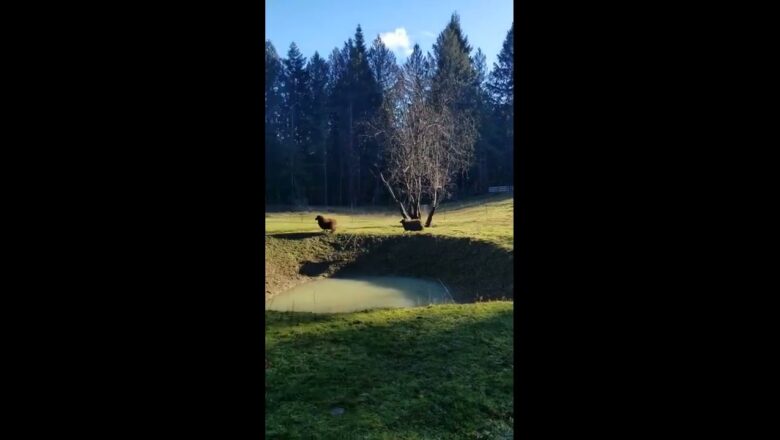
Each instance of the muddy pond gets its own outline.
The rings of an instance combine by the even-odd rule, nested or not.
[[[400,308],[422,306],[431,304],[452,303],[452,298],[444,284],[437,280],[428,280],[404,277],[368,277],[334,278],[325,278],[303,284],[276,296],[266,303],[266,310],[289,312],[342,313],[381,308]]]

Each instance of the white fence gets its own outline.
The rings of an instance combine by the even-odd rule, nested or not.
[[[513,192],[513,186],[494,186],[488,188],[488,192],[491,193]]]

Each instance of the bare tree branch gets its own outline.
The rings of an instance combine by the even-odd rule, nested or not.
[[[384,148],[386,179],[382,173],[381,178],[394,201],[398,203],[405,218],[420,218],[420,207],[423,200],[428,200],[432,206],[425,226],[430,226],[433,214],[441,201],[447,198],[455,179],[459,174],[467,171],[472,161],[477,132],[475,119],[465,111],[456,112],[446,104],[453,100],[444,92],[437,104],[427,97],[430,86],[430,77],[419,67],[408,62],[399,73],[397,81],[387,92],[379,115],[372,123],[372,130],[381,135],[381,142]]]

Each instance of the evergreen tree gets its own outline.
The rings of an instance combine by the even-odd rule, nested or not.
[[[343,144],[340,135],[340,127],[339,109],[342,78],[345,76],[347,61],[342,50],[334,48],[329,57],[328,62],[327,96],[328,130],[326,149],[327,160],[325,165],[328,171],[327,180],[328,193],[327,198],[330,204],[342,204],[342,181],[343,171],[341,157],[341,148]]]
[[[266,172],[266,201],[272,203],[282,203],[280,189],[281,177],[279,173],[279,166],[282,162],[280,141],[281,115],[283,100],[281,87],[283,68],[282,63],[271,41],[267,40],[265,48],[265,150]]]
[[[384,95],[392,88],[397,80],[400,70],[397,65],[395,55],[384,44],[378,35],[373,43],[371,48],[368,53],[369,64],[381,96],[380,101],[384,99]],[[376,147],[375,154],[369,157],[367,165],[370,172],[374,173],[373,190],[371,198],[371,204],[374,205],[385,197],[385,193],[384,188],[378,176],[373,169],[382,169],[384,157],[381,153],[382,138],[373,138],[372,141]]]
[[[436,42],[433,46],[433,53],[436,63],[436,71],[433,84],[433,98],[440,103],[447,102],[453,109],[458,108],[463,111],[469,110],[473,105],[474,93],[471,87],[476,75],[472,61],[469,55],[472,49],[460,26],[459,16],[454,12],[450,21],[438,37]]]
[[[311,113],[310,117],[311,127],[311,149],[308,163],[310,167],[311,174],[320,176],[313,179],[315,183],[308,188],[309,200],[315,199],[324,205],[328,204],[327,195],[328,191],[327,184],[327,139],[328,117],[327,101],[329,74],[329,65],[316,51],[309,62],[307,68],[310,80],[310,93],[311,103],[309,107]]]
[[[353,41],[350,37],[339,52],[335,50],[332,55],[331,81],[329,102],[332,113],[332,122],[331,131],[335,162],[334,182],[335,200],[338,205],[344,205],[351,197],[351,169],[353,157],[351,143],[351,108],[352,96],[350,74],[350,60],[353,49]]]
[[[407,59],[403,67],[404,74],[405,88],[408,92],[410,101],[426,101],[430,98],[433,70],[432,72],[431,58],[423,55],[419,45],[415,44],[412,53]]]
[[[478,120],[479,134],[474,150],[475,160],[467,179],[465,183],[467,187],[463,189],[473,194],[485,193],[490,185],[490,168],[488,164],[488,157],[493,147],[491,141],[494,136],[495,124],[493,124],[489,95],[486,86],[487,72],[486,57],[479,48],[471,60],[475,70],[474,86],[476,116]]]
[[[376,184],[376,180],[369,171],[369,166],[374,163],[379,155],[379,148],[375,141],[368,137],[365,125],[368,120],[374,117],[381,103],[381,89],[375,78],[370,66],[368,54],[361,28],[358,24],[355,35],[355,42],[350,63],[352,78],[352,90],[356,96],[353,105],[353,143],[356,156],[355,181],[353,200],[355,204],[364,203],[372,198]]]
[[[488,89],[490,90],[493,99],[497,105],[505,105],[511,107],[513,104],[513,23],[503,43],[502,49],[498,56],[498,62],[494,63],[488,84]]]
[[[477,109],[477,90],[473,87],[477,76],[470,53],[472,49],[460,26],[459,16],[454,12],[448,24],[438,37],[436,42],[433,46],[433,54],[436,64],[436,70],[432,86],[432,97],[437,104],[448,106],[449,110],[459,118],[478,120]],[[466,183],[466,172],[457,177],[455,194],[461,193]]]
[[[360,25],[341,48],[334,48],[326,61],[316,51],[308,62],[293,42],[283,60],[269,40],[265,43],[265,149],[267,180],[266,203],[291,203],[308,201],[319,204],[357,205],[375,202],[388,195],[384,184],[372,170],[388,168],[381,149],[391,144],[380,131],[370,129],[372,123],[391,116],[392,112],[457,122],[442,140],[409,138],[413,148],[427,148],[435,144],[442,158],[464,153],[458,169],[469,173],[445,178],[447,188],[436,189],[435,185],[413,197],[412,214],[419,218],[420,197],[428,193],[444,197],[466,191],[483,193],[489,185],[506,184],[512,181],[513,125],[513,26],[508,32],[497,61],[488,75],[484,53],[479,49],[470,57],[472,49],[460,26],[459,17],[454,13],[434,44],[432,53],[423,54],[417,44],[403,66],[398,66],[394,55],[378,36],[367,48]],[[408,130],[418,130],[412,117]],[[384,101],[392,105],[379,110]],[[473,151],[475,162],[469,167]]]
[[[378,155],[376,143],[366,137],[365,122],[374,116],[381,102],[381,91],[375,79],[370,66],[361,27],[357,26],[354,40],[350,39],[346,42],[344,48],[338,56],[334,55],[335,84],[332,88],[331,103],[336,114],[340,157],[339,172],[339,201],[353,206],[370,199],[373,194],[374,179],[367,169],[373,158]]]
[[[395,56],[384,44],[378,35],[373,42],[371,49],[368,51],[369,64],[375,80],[383,93],[390,89],[396,81],[398,73],[398,68]]]
[[[487,86],[493,102],[493,118],[497,127],[496,134],[497,153],[493,163],[498,175],[504,181],[499,184],[505,184],[513,180],[514,117],[513,110],[514,99],[513,94],[513,24],[508,32],[498,57],[498,62],[494,64]]]
[[[309,97],[309,78],[307,70],[305,69],[306,59],[302,56],[295,43],[291,43],[287,58],[283,62],[284,127],[282,140],[286,155],[286,174],[290,179],[287,187],[288,201],[296,203],[302,200],[307,179],[302,167],[302,158],[306,156],[310,135],[310,117],[309,105],[311,101]]]

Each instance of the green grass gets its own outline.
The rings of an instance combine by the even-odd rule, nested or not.
[[[266,313],[266,434],[269,438],[366,439],[478,439],[513,438],[513,302],[489,302],[484,303],[436,306],[335,315]],[[337,417],[330,413],[336,406],[346,411]]]
[[[507,300],[330,315],[266,312],[266,436],[277,439],[510,439],[513,432],[513,303]],[[513,198],[494,195],[441,206],[434,217],[433,227],[420,232],[404,233],[399,222],[401,216],[393,210],[351,212],[347,210],[266,213],[265,265],[267,298],[297,284],[313,279],[303,270],[313,263],[327,268],[319,276],[333,276],[353,269],[356,273],[440,278],[450,287],[457,301],[513,297]],[[339,220],[339,231],[334,235],[322,233],[314,219],[318,213]],[[343,415],[331,415],[332,408],[344,408]]]
[[[432,227],[415,234],[428,234],[455,237],[468,237],[491,242],[508,249],[513,249],[513,217],[514,199],[504,196],[493,196],[474,199],[461,203],[442,204],[434,215]],[[402,234],[403,230],[400,224],[401,215],[397,211],[369,212],[363,211],[355,215],[345,210],[329,214],[317,211],[314,207],[311,212],[293,213],[267,213],[265,217],[266,227],[266,234],[318,232],[321,230],[313,218],[318,214],[337,219],[339,228],[337,233],[346,234],[375,235]]]

